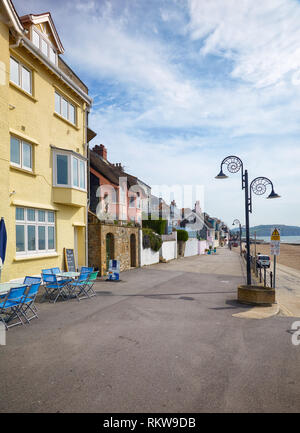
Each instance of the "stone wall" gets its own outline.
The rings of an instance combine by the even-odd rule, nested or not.
[[[99,221],[96,216],[89,214],[89,245],[88,249],[89,255],[89,266],[99,269],[101,275],[104,275],[107,269],[106,262],[106,237],[110,232],[113,236],[114,252],[114,256],[113,258],[120,261],[120,268],[121,272],[130,269],[132,264],[135,264],[135,267],[139,266],[139,227],[128,227],[120,225],[104,223]],[[130,245],[131,239],[131,235],[135,237],[135,253],[133,257],[131,257],[131,250]],[[132,258],[134,263],[130,262]]]

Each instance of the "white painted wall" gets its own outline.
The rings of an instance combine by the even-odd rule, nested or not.
[[[192,239],[188,239],[188,240],[185,244],[185,250],[184,257],[188,257],[196,255],[198,255],[198,239],[194,238],[190,238]]]
[[[142,230],[140,230],[140,243],[139,241],[140,249],[140,266],[149,265],[157,263],[159,263],[160,252],[154,252],[151,248],[143,249],[142,232]]]
[[[200,240],[202,241],[198,241],[198,254],[205,254],[205,249],[208,248],[207,245],[207,241],[205,240]]]
[[[175,241],[164,241],[160,250],[160,257],[161,257],[166,260],[172,260],[177,258],[177,242]]]

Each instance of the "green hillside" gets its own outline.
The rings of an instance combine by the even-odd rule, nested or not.
[[[271,232],[271,230],[275,227],[279,228],[281,236],[300,236],[300,227],[296,226],[292,226],[284,225],[278,224],[280,225],[263,225],[255,226],[250,228],[250,235],[254,237],[254,232],[256,232],[256,236],[259,237],[270,236]],[[236,232],[240,229],[236,228],[235,228],[230,231]],[[243,229],[243,237],[245,234],[245,229]]]

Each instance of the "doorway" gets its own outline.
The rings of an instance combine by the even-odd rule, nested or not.
[[[114,236],[112,233],[108,233],[106,236],[106,263],[107,271],[109,268],[109,261],[114,259]]]
[[[74,249],[75,265],[77,271],[78,269],[78,231],[77,227],[74,227]]]
[[[133,234],[131,234],[130,239],[130,263],[131,267],[136,267],[136,236]]]

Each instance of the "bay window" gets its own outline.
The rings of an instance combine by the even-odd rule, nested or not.
[[[86,191],[86,161],[80,158],[80,156],[74,156],[73,152],[67,151],[54,151],[53,154],[53,185],[60,187],[66,187],[78,189]]]
[[[16,252],[17,256],[36,255],[41,255],[47,253],[51,253],[55,252],[55,215],[54,211],[43,210],[39,209],[16,207]]]

